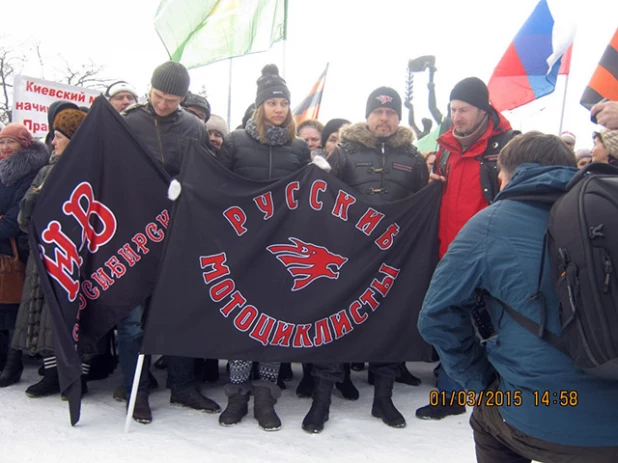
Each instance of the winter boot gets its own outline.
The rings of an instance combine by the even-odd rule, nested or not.
[[[324,424],[329,418],[329,410],[334,382],[320,378],[316,378],[313,393],[313,401],[309,411],[303,420],[302,425],[302,429],[309,433],[320,433],[324,428]]]
[[[313,393],[314,385],[314,379],[311,373],[313,368],[313,364],[307,363],[302,364],[303,371],[303,375],[297,387],[296,391],[296,395],[300,398],[311,398]]]
[[[149,397],[147,392],[138,392],[136,396],[136,400],[132,416],[135,421],[144,424],[148,424],[152,422],[152,414],[151,409],[149,403]]]
[[[448,416],[464,414],[466,411],[465,407],[458,404],[449,405],[439,404],[435,406],[427,405],[416,410],[416,417],[420,419],[431,420],[440,420]]]
[[[281,363],[280,365],[279,374],[279,378],[287,382],[292,380],[293,378],[293,372],[291,367],[291,363]]]
[[[405,417],[397,410],[392,401],[392,391],[394,383],[394,378],[375,375],[375,384],[374,397],[371,414],[375,417],[381,418],[383,422],[389,426],[397,428],[404,428],[406,425]]]
[[[167,367],[167,359],[165,356],[161,356],[160,358],[155,361],[154,366],[157,369],[166,369]]]
[[[254,382],[253,392],[254,396],[254,416],[257,420],[260,427],[266,431],[278,431],[281,427],[281,422],[275,411],[274,406],[281,393],[281,389],[274,383],[263,380]]]
[[[44,372],[43,379],[37,383],[28,387],[25,392],[28,397],[33,398],[37,398],[44,397],[60,393],[60,387],[56,362],[56,357],[54,356],[44,357]]]
[[[350,364],[344,364],[344,368],[345,374],[344,381],[340,383],[336,383],[336,388],[341,392],[343,397],[348,400],[358,400],[359,396],[359,392],[352,382],[350,376]]]
[[[22,355],[22,351],[11,348],[8,353],[5,366],[0,375],[0,387],[7,387],[18,382],[20,380],[23,370]]]
[[[174,406],[180,406],[190,408],[208,413],[219,413],[221,410],[220,406],[214,401],[204,396],[194,387],[189,387],[188,389],[181,391],[172,391],[170,399],[170,404]]]
[[[243,384],[226,384],[224,387],[224,391],[228,399],[227,407],[219,417],[219,424],[222,426],[232,426],[239,423],[248,412],[248,404],[250,397],[251,386],[247,383]]]
[[[421,384],[421,380],[417,377],[411,374],[408,370],[406,366],[405,362],[403,362],[398,364],[400,372],[400,376],[394,381],[412,386],[417,386]]]
[[[351,369],[354,371],[361,371],[365,368],[365,364],[363,363],[351,363]]]

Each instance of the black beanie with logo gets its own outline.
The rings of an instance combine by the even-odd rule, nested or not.
[[[393,109],[397,114],[400,121],[402,117],[402,101],[400,96],[397,91],[389,87],[379,87],[369,95],[366,106],[366,118],[368,118],[371,112],[378,108],[384,107]]]
[[[286,98],[290,103],[290,97],[291,95],[284,79],[280,77],[278,67],[273,64],[268,64],[262,70],[262,74],[257,81],[257,93],[255,103],[255,107],[257,108],[267,100],[273,98]]]

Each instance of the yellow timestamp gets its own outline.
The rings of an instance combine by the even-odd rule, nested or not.
[[[552,405],[564,407],[574,407],[578,405],[579,397],[578,392],[574,390],[547,391],[549,390],[542,391],[534,390],[532,392],[534,404],[536,406],[544,406],[548,407]]]
[[[430,392],[430,398],[429,402],[431,406],[437,407],[460,406],[481,406],[494,407],[511,406],[518,407],[523,404],[522,392],[519,390],[512,391],[490,390],[486,390],[478,392],[474,391],[438,391],[434,390]]]

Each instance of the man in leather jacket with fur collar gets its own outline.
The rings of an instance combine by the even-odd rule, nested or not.
[[[332,168],[332,173],[356,190],[365,194],[365,200],[373,204],[380,204],[394,201],[405,197],[418,191],[428,183],[428,172],[422,156],[416,147],[412,144],[414,136],[411,130],[399,125],[401,118],[401,98],[395,90],[382,86],[371,93],[367,103],[366,113],[367,121],[352,125],[343,131],[340,142],[328,158]]]

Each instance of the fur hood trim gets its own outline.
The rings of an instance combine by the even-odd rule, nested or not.
[[[34,141],[30,147],[21,149],[20,151],[0,161],[0,182],[5,186],[9,187],[19,182],[21,178],[33,171],[37,172],[44,166],[48,164],[50,156],[46,146],[42,143],[38,141]]]
[[[370,132],[366,123],[362,122],[347,127],[341,134],[341,142],[344,146],[352,144],[360,145],[364,148],[371,148],[375,149],[381,142],[377,137]],[[412,153],[418,150],[411,144],[414,140],[414,135],[410,128],[399,126],[394,134],[387,138],[385,144],[393,148],[400,149],[409,149]]]

